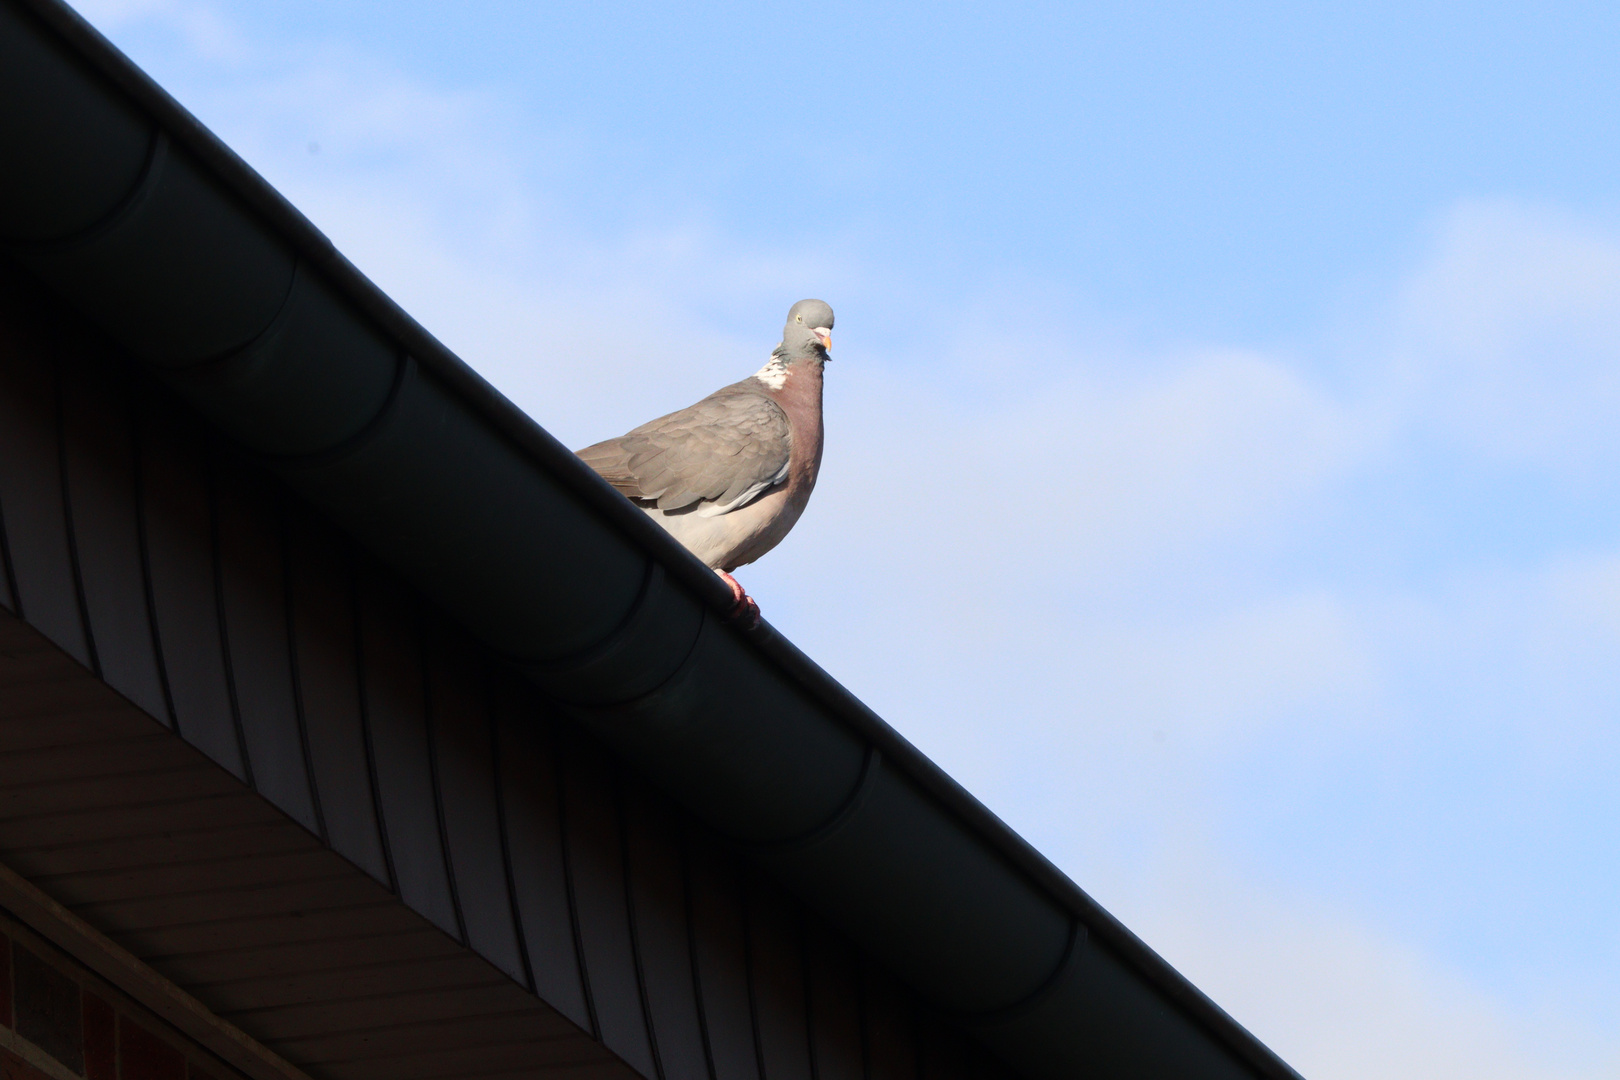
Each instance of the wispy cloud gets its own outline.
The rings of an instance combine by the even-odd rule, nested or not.
[[[1502,202],[1468,202],[1444,219],[1434,256],[1402,290],[1400,368],[1420,395],[1413,408],[1470,451],[1544,469],[1565,482],[1611,488],[1620,469],[1620,346],[1620,235],[1610,223],[1586,220],[1550,209]]]
[[[215,63],[237,63],[251,54],[246,38],[218,6],[205,0],[79,0],[74,7],[105,33],[115,34],[133,27],[155,27],[173,36],[184,49],[201,59]]]
[[[1429,1080],[1569,1080],[1613,1075],[1620,1062],[1620,1045],[1611,1034],[1546,1013],[1527,1014],[1483,991],[1461,973],[1358,919],[1354,911],[1325,904],[1321,897],[1237,881],[1227,868],[1190,853],[1154,881],[1151,898],[1138,912],[1139,925],[1168,957],[1311,1080],[1364,1080],[1369,1077],[1423,1077]]]

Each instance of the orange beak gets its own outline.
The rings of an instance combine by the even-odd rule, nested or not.
[[[830,350],[831,344],[831,332],[829,328],[821,327],[812,328],[812,332],[817,337],[824,349]]]

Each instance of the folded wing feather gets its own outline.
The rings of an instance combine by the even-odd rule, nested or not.
[[[649,422],[620,437],[579,450],[579,457],[629,498],[667,512],[690,509],[702,516],[715,516],[742,507],[787,478],[792,442],[791,426],[783,410],[750,379],[721,390],[690,407]]]

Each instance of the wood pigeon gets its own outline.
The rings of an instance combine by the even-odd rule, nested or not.
[[[806,299],[790,308],[782,337],[765,366],[750,377],[719,390],[690,407],[646,423],[624,435],[577,451],[588,465],[642,509],[727,582],[737,603],[732,613],[750,626],[758,623],[758,606],[729,572],[761,557],[784,538],[803,512],[815,483],[823,450],[822,379],[835,318],[832,309],[822,300]]]

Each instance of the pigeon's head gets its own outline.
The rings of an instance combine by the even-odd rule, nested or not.
[[[830,347],[834,315],[830,306],[821,300],[809,299],[799,301],[788,312],[781,348],[788,359],[809,358],[827,359],[827,351]]]

